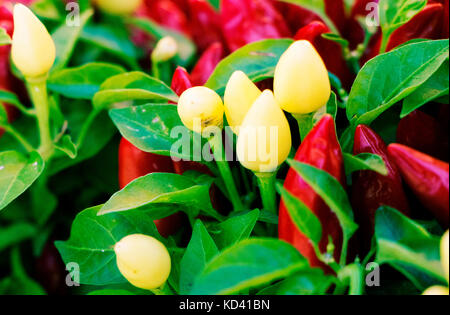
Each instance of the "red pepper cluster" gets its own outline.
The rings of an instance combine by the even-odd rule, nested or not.
[[[350,195],[356,219],[360,227],[356,242],[364,254],[369,250],[374,231],[376,211],[383,205],[393,207],[408,216],[412,215],[404,187],[404,182],[420,201],[423,208],[427,209],[446,229],[449,225],[449,164],[433,157],[401,144],[392,144],[387,146],[379,135],[367,126],[361,125],[356,128],[353,154],[369,153],[376,154],[382,157],[389,173],[385,176],[372,171],[360,171],[354,174]],[[336,134],[333,118],[326,115],[308,135],[302,143],[295,157],[296,161],[309,164],[325,171],[333,176],[346,188],[343,158]],[[335,246],[335,261],[339,260],[338,254],[342,245],[342,231],[336,216],[321,198],[301,177],[295,170],[291,169],[288,174],[283,187],[303,201],[322,223],[323,236],[318,248],[326,253],[328,241],[331,237]],[[310,242],[295,226],[282,200],[280,205],[279,224],[279,237],[295,246],[310,262],[312,266],[325,267],[318,259]],[[416,119],[425,118],[419,125],[434,126],[430,132],[433,136],[422,142],[419,136],[416,147],[426,148],[432,152],[439,152],[439,142],[433,135],[438,125],[432,117],[420,112],[415,112],[400,122],[398,140],[408,142],[408,138],[404,136],[406,127],[411,127]]]

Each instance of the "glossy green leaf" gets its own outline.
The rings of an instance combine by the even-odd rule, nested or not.
[[[292,274],[304,268],[309,268],[307,260],[301,256],[295,248],[288,244],[282,241],[274,239],[265,239],[255,238],[246,240],[226,249],[208,263],[202,273],[198,276],[190,293],[196,295],[236,294],[244,290],[255,288],[268,284],[276,280],[288,277]]]
[[[257,295],[325,295],[335,281],[334,277],[330,275],[325,275],[322,269],[315,268],[313,269],[306,270],[295,274],[286,279],[264,289],[257,293]]]
[[[378,249],[376,259],[377,263],[388,263],[401,272],[420,289],[423,290],[434,284],[442,283],[447,283],[441,263],[440,254],[440,237],[433,236],[421,226],[394,209],[387,207],[381,207],[376,214],[375,235]]]
[[[360,154],[356,156],[348,153],[344,153],[344,158],[346,174],[350,175],[356,171],[367,170],[375,171],[381,175],[386,176],[388,175],[388,171],[383,159],[381,156],[375,154],[365,153]]]
[[[105,289],[102,289],[104,290],[96,290],[89,293],[88,295],[105,296],[122,296],[135,295],[135,294],[129,291],[125,290]]]
[[[224,93],[226,85],[229,79],[234,72],[238,70],[242,71],[253,81],[260,81],[264,79],[273,77],[275,68],[281,56],[294,41],[290,39],[270,39],[252,43],[247,45],[234,52],[220,62],[207,82],[205,86],[217,91],[220,95]]]
[[[408,96],[415,91],[431,77],[441,66],[449,56],[449,44],[448,40],[439,40],[435,41],[428,41],[410,44],[383,55],[378,56],[367,62],[358,75],[350,93],[347,108],[347,116],[354,126],[361,124],[370,124],[381,114],[395,104]]]
[[[191,64],[196,53],[196,47],[194,43],[188,38],[183,34],[173,30],[169,29],[157,24],[149,19],[139,18],[133,18],[130,22],[135,26],[146,32],[158,40],[164,37],[169,36],[175,39],[178,45],[178,56],[179,56],[177,64],[184,66]]]
[[[15,94],[11,92],[4,90],[0,89],[0,103],[6,103],[14,106],[22,112],[28,115],[31,115],[31,111],[23,105]]]
[[[140,106],[109,110],[111,118],[123,136],[134,145],[143,151],[165,155],[175,156],[186,160],[195,161],[202,161],[202,153],[192,149],[198,147],[203,148],[206,143],[200,136],[188,130],[183,124],[178,114],[177,107],[172,105],[164,104],[149,104]],[[188,145],[187,149],[183,150],[185,145]]]
[[[0,211],[19,196],[30,187],[33,182],[40,176],[44,168],[44,162],[40,155],[36,152],[31,153],[30,158],[16,151],[0,152]]]
[[[77,147],[73,142],[70,135],[64,135],[60,141],[56,144],[55,143],[55,148],[60,151],[65,153],[69,158],[74,159],[76,158],[77,154]]]
[[[80,284],[101,285],[114,284],[127,282],[122,276],[119,271],[116,264],[114,249],[114,245],[124,237],[133,234],[143,234],[155,237],[161,239],[151,217],[144,213],[139,211],[131,211],[124,213],[114,213],[102,216],[97,215],[101,206],[87,209],[78,214],[73,223],[69,240],[64,242],[60,241],[55,243],[65,264],[72,262],[78,264],[80,268]]]
[[[162,173],[154,173],[139,178],[132,182],[119,192],[113,195],[107,203],[102,208],[99,215],[115,212],[125,211],[144,207],[153,204],[173,204],[183,206],[183,210],[193,217],[197,215],[200,210],[217,218],[216,212],[212,207],[209,193],[210,185],[199,185],[190,179],[181,175]]]
[[[427,3],[427,0],[379,0],[379,16],[381,27],[383,32],[383,36],[389,37],[396,29],[405,24],[424,8]]]
[[[300,231],[317,246],[322,238],[322,226],[320,221],[317,217],[301,200],[297,198],[288,191],[280,184],[278,184],[277,188],[282,198],[283,202],[287,209],[291,219],[298,229]]]
[[[79,18],[79,25],[69,25],[68,23],[64,23],[58,28],[53,32],[52,37],[54,41],[56,49],[56,58],[53,66],[51,71],[55,71],[63,68],[67,65],[74,50],[76,44],[80,36],[82,30],[88,21],[92,16],[94,12],[90,9],[82,13]]]
[[[448,59],[427,81],[414,92],[404,99],[401,115],[401,119],[405,117],[415,110],[428,103],[444,96],[449,95],[449,64]]]
[[[106,25],[95,25],[91,24],[84,27],[81,35],[81,39],[86,42],[102,49],[122,59],[134,68],[137,68],[136,60],[138,57],[138,53],[134,45],[131,41],[126,31],[118,26],[114,27]]]
[[[52,73],[48,81],[48,88],[52,91],[65,96],[65,97],[79,99],[87,99],[91,100],[100,89],[101,84],[108,79],[116,75],[124,73],[126,71],[121,67],[113,64],[93,62],[95,63],[90,63],[74,68],[66,68]]]
[[[254,210],[247,213],[242,214],[234,216],[225,221],[218,224],[214,229],[213,237],[217,246],[221,249],[223,249],[233,245],[236,243],[248,238],[249,238],[257,222],[260,215],[260,210]]]
[[[180,263],[180,294],[187,294],[191,289],[195,279],[209,261],[219,253],[218,249],[216,245],[201,221],[197,220],[194,226],[192,236],[184,255]]]
[[[174,102],[178,102],[178,97],[165,83],[142,72],[130,72],[114,76],[106,80],[100,87],[100,91],[96,93],[93,99],[94,107],[99,109],[107,107],[109,105],[133,100],[162,101],[169,100]]]

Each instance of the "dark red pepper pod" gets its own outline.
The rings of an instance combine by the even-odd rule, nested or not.
[[[204,52],[198,61],[191,73],[192,82],[194,86],[201,86],[205,84],[213,72],[217,65],[223,58],[225,54],[223,46],[220,42],[215,42]]]
[[[279,1],[275,1],[274,4],[277,9],[284,18],[286,23],[288,26],[292,34],[294,34],[301,28],[305,26],[314,21],[323,21],[317,14],[298,5],[290,3]]]
[[[410,147],[416,150],[432,156],[439,159],[444,160],[448,157],[448,135],[444,130],[439,121],[433,117],[421,111],[417,110],[402,119],[399,123],[397,131],[397,143]]]
[[[209,48],[214,42],[222,42],[223,38],[220,23],[220,18],[218,14],[207,0],[188,0],[190,25],[193,36],[193,38],[201,52],[202,52]]]
[[[388,155],[387,147],[382,138],[366,125],[359,125],[356,129],[354,143],[354,155],[365,153],[369,153],[378,155],[382,157],[388,171],[388,175],[384,176],[373,171],[361,171],[354,174],[353,178],[351,199],[357,222],[360,226],[361,246],[362,252],[367,252],[370,247],[375,225],[375,215],[377,210],[384,205],[397,209],[409,217],[410,210],[405,192],[403,188],[401,176],[396,166]]]
[[[322,34],[329,33],[330,29],[323,23],[319,21],[314,21],[298,30],[294,38],[296,40],[307,40],[311,42],[323,59],[329,71],[339,77],[344,86],[349,89],[354,79],[354,75],[350,70],[346,62],[343,58],[341,45],[322,37]]]
[[[274,6],[270,0],[222,0],[221,5],[221,21],[222,31],[230,51],[234,51],[245,45],[262,39],[290,37],[291,33],[284,19]]]
[[[193,86],[191,78],[189,74],[186,69],[180,66],[178,66],[174,73],[171,84],[171,89],[179,96],[185,91]]]
[[[346,184],[343,157],[340,145],[337,139],[334,121],[331,115],[326,115],[314,128],[303,141],[295,157],[295,160],[304,163],[317,167],[327,172],[338,180],[344,187]],[[304,202],[309,208],[319,219],[322,225],[323,233],[321,241],[319,245],[321,252],[326,252],[330,236],[335,246],[335,258],[338,262],[342,246],[342,231],[337,217],[330,209],[320,196],[308,185],[294,169],[290,169],[287,176],[283,187],[292,194]],[[309,260],[311,266],[317,267],[322,267],[328,270],[325,266],[317,257],[314,250],[306,236],[298,230],[290,217],[285,205],[282,200],[280,204],[279,223],[279,238],[295,246],[303,256]]]
[[[136,147],[124,138],[122,138],[119,148],[119,184],[121,189],[137,178],[144,176],[151,173],[174,173],[173,160],[167,156],[163,156],[145,152]],[[155,224],[160,234],[165,237],[173,234],[179,229],[182,223],[182,215],[178,213],[160,220],[156,220]]]
[[[387,148],[391,157],[395,162],[399,169],[403,178],[425,207],[436,217],[443,227],[448,228],[449,224],[449,164],[410,148],[399,144],[392,144]]]

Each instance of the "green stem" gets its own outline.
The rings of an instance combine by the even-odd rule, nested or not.
[[[276,179],[276,172],[272,172],[270,173],[255,173],[257,178],[264,209],[272,212],[277,214],[276,195],[276,191],[275,187]]]
[[[245,210],[243,204],[241,200],[232,175],[231,170],[226,158],[222,143],[221,134],[215,135],[208,140],[220,173],[224,182],[235,211]]]
[[[4,128],[6,132],[12,135],[28,152],[31,152],[35,150],[31,144],[16,130],[10,125],[2,126],[2,128]]]
[[[383,54],[387,51],[387,47],[389,42],[390,36],[392,34],[385,33],[387,34],[383,34],[382,38],[381,47],[380,45],[380,50],[379,54]]]
[[[26,79],[28,86],[29,93],[35,108],[38,124],[40,136],[40,143],[39,152],[43,158],[46,162],[52,155],[54,151],[54,144],[50,132],[49,107],[48,101],[47,86],[47,76],[37,78],[28,78]]]
[[[156,289],[150,290],[154,295],[174,295],[174,292],[172,291],[167,283],[163,284],[160,288]]]
[[[311,114],[299,114],[293,115],[296,120],[297,120],[301,139],[303,141],[312,129],[314,125],[313,123],[313,119],[314,113],[309,113]]]
[[[100,112],[101,111],[97,109],[93,109],[95,110],[92,110],[87,118],[84,123],[81,130],[77,140],[77,142],[76,144],[78,148],[82,146],[89,130],[93,122],[96,118]]]

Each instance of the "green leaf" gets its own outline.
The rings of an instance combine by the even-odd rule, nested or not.
[[[131,41],[126,31],[118,27],[114,27],[106,25],[100,25],[88,25],[84,27],[81,36],[82,40],[102,49],[122,59],[134,68],[137,68],[136,60],[138,57],[138,53],[134,45]]]
[[[258,292],[257,295],[325,295],[331,286],[335,281],[334,277],[330,275],[325,275],[322,269],[315,268],[308,270],[302,271],[291,276],[285,280],[279,282]]]
[[[336,215],[342,228],[344,237],[341,259],[345,261],[348,242],[359,226],[355,223],[352,208],[345,190],[342,186],[333,176],[322,170],[304,163],[293,160],[288,160],[288,162],[291,166],[302,178],[307,183],[311,186],[314,190],[325,202]]]
[[[55,148],[60,151],[65,153],[69,157],[72,159],[75,159],[77,155],[77,146],[73,143],[70,135],[64,135],[60,141],[56,144],[55,143]]]
[[[0,211],[19,196],[30,187],[33,182],[40,176],[44,168],[44,162],[40,155],[36,152],[32,152],[29,158],[19,152],[13,151],[0,152]]]
[[[448,40],[438,40],[410,44],[383,55],[378,56],[367,62],[358,75],[350,93],[347,108],[347,116],[354,126],[361,124],[365,124],[369,125],[380,115],[396,103],[407,97],[416,90],[430,78],[441,66],[449,56],[449,44]]]
[[[405,24],[424,8],[427,3],[427,0],[379,0],[379,15],[383,36],[389,37],[396,29]]]
[[[110,110],[110,116],[122,135],[135,146],[144,151],[164,155],[168,155],[191,161],[202,161],[201,152],[190,149],[198,147],[203,148],[206,143],[206,140],[188,130],[183,124],[178,114],[177,107],[173,105],[163,104],[149,104],[141,106]],[[187,143],[189,145],[188,150],[182,150]]]
[[[71,233],[69,240],[64,242],[60,241],[54,242],[61,255],[63,260],[66,264],[73,262],[78,264],[80,268],[80,284],[101,285],[114,284],[128,282],[123,278],[118,269],[115,260],[114,245],[124,237],[133,234],[143,234],[155,237],[161,240],[156,228],[151,217],[144,213],[139,211],[131,211],[124,213],[114,213],[102,216],[97,215],[102,206],[87,209],[78,214],[73,223]]]
[[[22,222],[18,222],[5,227],[0,228],[0,252],[9,247],[18,244],[23,241],[32,238],[36,233],[36,228],[32,225],[28,223]]]
[[[442,65],[427,81],[414,92],[404,99],[401,115],[401,119],[405,117],[415,110],[428,103],[449,94],[449,63],[447,59]]]
[[[172,204],[182,206],[182,210],[192,217],[196,216],[200,210],[217,218],[218,216],[216,212],[212,207],[209,193],[210,185],[199,185],[190,179],[181,175],[161,173],[153,173],[139,178],[132,182],[123,189],[112,196],[108,202],[104,205],[99,213],[101,215],[113,212],[120,212],[144,207],[153,204]]]
[[[28,115],[30,115],[30,110],[23,105],[15,94],[11,92],[4,90],[0,89],[0,102],[2,103],[6,103],[14,106],[22,112]]]
[[[249,238],[259,218],[260,214],[260,210],[254,210],[247,213],[234,216],[225,221],[218,224],[214,229],[213,237],[217,246],[221,249],[223,249],[233,245],[236,243],[248,238]]]
[[[209,3],[217,10],[221,9],[220,8],[220,0],[208,0]]]
[[[267,239],[256,238],[243,241],[225,250],[214,258],[208,263],[203,271],[197,278],[190,294],[195,295],[220,295],[236,294],[247,289],[256,288],[279,279],[285,278],[298,271],[304,268],[309,268],[307,260],[301,256],[297,250],[289,244],[279,240],[273,239]]]
[[[329,99],[326,105],[319,109],[313,116],[313,123],[316,124],[322,119],[325,114],[329,114],[329,115],[333,116],[334,119],[336,119],[338,108],[338,102],[336,94],[332,91]]]
[[[5,29],[0,27],[0,46],[7,45],[11,44],[11,39],[8,34],[7,34]]]
[[[180,290],[181,294],[187,294],[191,289],[195,279],[205,266],[213,257],[219,253],[218,249],[216,245],[201,221],[197,220],[194,226],[192,237],[188,245],[180,264]]]
[[[356,156],[348,153],[344,153],[344,158],[346,174],[350,175],[355,172],[362,170],[369,170],[374,171],[384,176],[388,176],[388,171],[385,163],[382,157],[378,155],[374,154],[367,153],[363,153]]]
[[[338,44],[343,48],[348,48],[350,44],[349,41],[341,37],[340,35],[332,33],[325,33],[321,35],[324,38],[337,43]]]
[[[423,290],[434,284],[442,284],[447,283],[441,263],[440,256],[440,238],[432,235],[424,228],[394,209],[387,207],[381,207],[376,214],[375,236],[378,248],[377,252],[376,261],[381,264],[388,263],[401,272],[420,289]]]
[[[68,68],[53,72],[48,81],[48,88],[52,91],[65,96],[65,97],[79,99],[87,99],[91,100],[100,89],[101,84],[108,79],[116,75],[124,73],[125,71],[122,67],[112,64],[94,62],[74,68]]]
[[[301,200],[297,198],[284,188],[281,184],[277,184],[277,188],[288,211],[290,217],[298,229],[309,239],[317,246],[322,238],[322,226],[320,221],[317,217]]]
[[[56,58],[53,66],[51,71],[55,71],[64,68],[68,63],[73,52],[82,30],[88,21],[92,16],[94,12],[90,9],[81,14],[80,19],[79,17],[80,24],[76,26],[64,23],[58,28],[53,32],[52,37],[54,41],[56,48]]]
[[[106,80],[100,87],[100,91],[96,93],[93,99],[94,107],[99,109],[107,107],[109,105],[126,101],[136,100],[161,101],[169,100],[174,102],[178,102],[178,97],[165,83],[142,72],[130,72],[114,76]]]
[[[133,25],[148,33],[157,40],[159,40],[164,37],[169,36],[175,39],[178,45],[178,53],[179,59],[177,63],[178,64],[185,67],[191,64],[196,53],[196,45],[188,38],[183,34],[179,32],[163,27],[157,24],[149,19],[139,18],[135,18],[130,20]]]
[[[220,95],[224,93],[226,85],[229,79],[234,72],[238,70],[242,71],[253,81],[259,81],[273,77],[275,68],[281,55],[282,55],[294,41],[290,39],[268,39],[249,44],[234,52],[220,62],[207,82],[205,86],[217,91]]]

